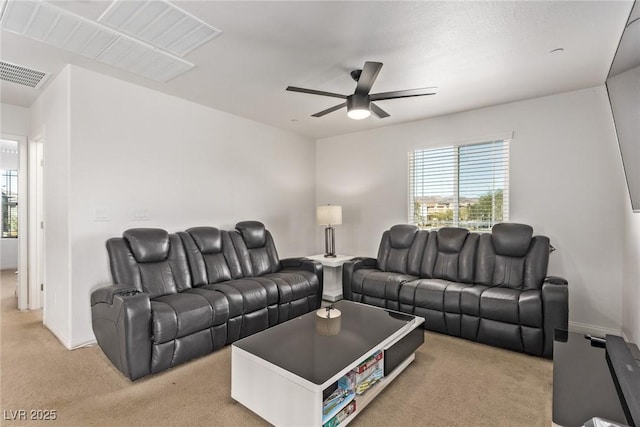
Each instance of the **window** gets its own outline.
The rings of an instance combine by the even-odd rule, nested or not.
[[[494,224],[508,220],[509,139],[504,139],[480,143],[414,151],[409,154],[409,222],[422,228],[433,229],[448,226],[457,226],[475,230],[490,230]]]
[[[2,238],[18,238],[18,171],[14,169],[1,171],[1,187],[2,209]]]

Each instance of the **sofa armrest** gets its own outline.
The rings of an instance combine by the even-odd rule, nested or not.
[[[357,270],[365,268],[376,268],[377,264],[377,259],[368,257],[357,257],[343,264],[343,278],[342,282],[343,290],[343,298],[347,300],[352,300],[352,283],[353,275]]]
[[[135,287],[129,285],[119,284],[108,286],[99,288],[93,291],[91,295],[91,306],[100,303],[113,304],[113,297],[116,295],[129,296],[134,295],[139,292]]]
[[[544,279],[544,283],[548,283],[556,285],[568,285],[568,281],[565,279],[561,277],[555,276],[548,276]]]
[[[568,329],[568,283],[566,279],[554,276],[549,276],[544,281],[542,288],[544,343],[543,356],[550,358],[553,356],[553,342],[555,329]]]
[[[151,373],[151,306],[149,296],[145,293],[137,291],[134,287],[127,285],[114,285],[92,291],[91,299],[92,327],[98,344],[111,362],[131,380],[135,380]]]
[[[311,260],[303,257],[298,257],[294,258],[288,258],[280,260],[280,265],[283,270],[291,269],[300,270],[305,270],[315,274],[318,279],[318,290],[316,294],[317,308],[320,308],[322,299],[323,289],[323,266],[320,262]]]

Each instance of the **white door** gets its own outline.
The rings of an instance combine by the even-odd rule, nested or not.
[[[30,143],[29,161],[29,199],[30,203],[29,216],[29,301],[29,309],[41,309],[43,304],[44,272],[44,176],[43,143],[41,138]]]

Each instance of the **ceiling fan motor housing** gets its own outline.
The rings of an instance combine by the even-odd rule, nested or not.
[[[353,94],[349,96],[348,95],[346,103],[347,107],[347,111],[356,110],[370,110],[370,100],[368,95],[363,95]]]

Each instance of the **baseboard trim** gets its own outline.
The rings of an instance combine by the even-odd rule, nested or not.
[[[50,324],[44,319],[43,324],[60,342],[66,349],[70,350],[71,346],[70,341],[66,335],[58,331]]]
[[[594,325],[577,322],[569,321],[569,330],[574,332],[590,334],[595,336],[599,336],[603,337],[607,334],[618,335],[619,337],[622,333],[620,329],[616,329],[606,328]]]
[[[73,350],[80,348],[93,346],[97,344],[97,342],[95,338],[95,336],[91,335],[92,336],[88,336],[81,338],[76,339],[71,342],[71,346],[70,349]]]

